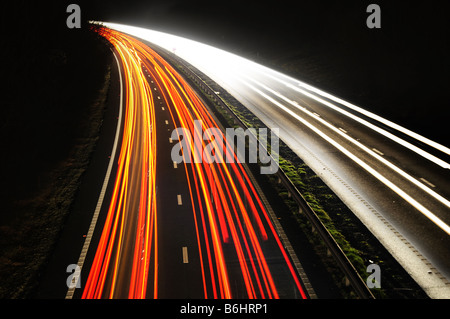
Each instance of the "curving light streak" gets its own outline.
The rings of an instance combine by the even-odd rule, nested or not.
[[[293,90],[299,92],[340,113],[358,122],[401,145],[409,149],[436,164],[446,169],[450,169],[450,164],[414,145],[379,127],[345,110],[340,107],[321,98],[307,91],[284,81],[280,78],[266,73],[267,76]],[[352,109],[357,110],[361,113],[398,130],[413,137],[422,142],[430,145],[445,153],[450,154],[450,149],[403,128],[370,112],[358,108],[349,103],[334,97],[319,90],[313,90],[308,86],[304,86],[313,92],[320,92],[322,96],[329,98],[342,104],[348,106]]]
[[[286,78],[294,81],[300,86],[310,91],[348,107],[351,109],[388,126],[413,138],[438,150],[450,156],[450,148],[429,139],[395,123],[364,109],[346,101],[340,98],[334,96],[328,93],[318,89],[312,86],[291,78],[285,75],[281,75]],[[449,168],[448,166],[445,168]]]
[[[186,166],[186,174],[190,189],[190,197],[193,204],[198,245],[201,261],[204,297],[227,298],[232,296],[226,261],[228,244],[234,244],[235,253],[238,258],[243,280],[249,298],[271,296],[276,297],[276,290],[264,259],[257,259],[262,258],[259,240],[272,233],[271,224],[262,223],[267,219],[265,214],[256,213],[254,208],[245,207],[245,202],[254,202],[250,184],[239,169],[214,165],[206,166],[193,160],[193,165]],[[449,169],[450,164],[391,133],[345,110],[340,106],[345,106],[430,146],[446,154],[450,154],[450,149],[385,119],[345,101],[297,80],[227,52],[193,41],[151,30],[110,23],[103,23],[108,27],[136,36],[156,44],[176,54],[193,65],[225,87],[236,84],[235,75],[239,72],[250,75],[255,79],[269,79],[277,81],[292,90],[299,92],[387,137],[442,167]],[[150,60],[153,67],[152,75],[160,79],[158,84],[163,92],[174,122],[192,132],[197,129],[193,123],[194,119],[201,119],[204,125],[198,134],[200,137],[205,128],[214,127],[195,100],[195,94],[191,96],[189,86],[167,65],[152,53],[147,56],[139,48],[132,52],[138,61],[146,63]],[[450,227],[424,206],[367,164],[316,128],[305,123],[307,126],[403,198],[447,233],[450,234]],[[374,152],[319,118],[319,121],[398,173],[448,207],[450,202]],[[299,116],[272,98],[261,91],[261,95],[277,106],[282,107],[299,121]],[[202,156],[201,150],[191,149],[194,157]],[[235,174],[235,183],[224,182]],[[288,99],[275,92],[277,96],[292,104]],[[247,210],[241,214],[242,206]],[[261,209],[256,205],[257,211]]]
[[[235,72],[242,72],[246,74],[251,74],[256,78],[259,76],[268,76],[315,99],[321,103],[338,111],[347,116],[351,115],[338,106],[326,101],[318,96],[319,95],[345,106],[394,129],[432,147],[450,156],[450,148],[442,145],[401,126],[370,112],[314,87],[281,73],[275,71],[249,60],[202,43],[165,33],[116,23],[101,22],[106,26],[141,38],[156,44],[176,54],[193,65],[206,74],[225,87],[230,83],[230,77]],[[357,117],[352,117],[370,128],[404,146],[442,167],[449,169],[450,164],[379,127]],[[285,80],[292,81],[296,86],[286,82]],[[305,88],[301,90],[298,86]]]
[[[297,120],[309,128],[352,160],[404,199],[440,228],[450,236],[450,227],[438,217],[396,185],[390,181],[381,174],[331,138],[313,125],[282,104],[277,101],[254,86],[242,80],[239,81],[262,96]],[[349,137],[336,129],[332,129],[348,139]],[[448,205],[448,201],[444,200],[444,204]],[[358,143],[359,147],[364,145]],[[300,108],[299,109],[306,112],[304,109]],[[328,126],[326,122],[321,121]],[[407,174],[403,174],[405,178]],[[374,155],[379,156],[374,153]],[[421,185],[425,188],[427,187]]]
[[[156,136],[153,129],[155,120],[153,98],[146,76],[151,76],[165,101],[174,123],[200,136],[204,133],[215,146],[222,142],[223,149],[232,150],[225,138],[215,140],[206,129],[219,127],[196,94],[178,73],[164,60],[151,49],[135,39],[119,32],[102,28],[101,34],[113,44],[121,59],[125,81],[125,116],[122,142],[113,194],[102,233],[82,298],[158,298],[158,235],[155,185],[156,167]],[[192,143],[193,157],[204,156],[208,158],[194,160],[192,164],[185,164],[186,179],[188,183],[193,211],[205,298],[233,298],[233,290],[230,283],[230,276],[239,276],[243,283],[248,298],[279,298],[274,277],[266,259],[264,242],[273,242],[292,277],[292,282],[302,297],[307,298],[297,273],[278,236],[266,209],[241,163],[227,163],[223,160],[213,163],[211,154],[201,152],[205,147],[206,141],[202,139],[200,144]],[[240,274],[230,273],[228,260],[238,260]],[[200,130],[195,124],[196,119],[203,121]],[[237,160],[237,155],[233,152],[224,156],[232,156]]]
[[[375,158],[382,163],[390,168],[413,184],[415,185],[434,198],[449,208],[450,208],[450,201],[445,198],[437,193],[433,190],[399,168],[357,140],[351,137],[323,119],[324,118],[317,117],[311,112],[304,107],[300,106],[296,101],[293,101],[263,84],[244,75],[241,75],[242,78],[246,78],[247,80],[252,82],[263,88],[267,91],[277,96],[285,101],[297,109],[310,116],[315,118],[315,119],[323,124],[333,131],[346,139],[357,146],[361,149]]]
[[[138,61],[130,48],[130,44],[113,32],[105,32],[101,34],[113,44],[121,59],[125,86],[125,110],[123,134],[116,177],[113,192],[106,219],[97,249],[83,293],[82,298],[147,298],[147,287],[148,277],[152,278],[153,290],[153,297],[157,298],[157,219],[155,194],[156,152],[156,134],[151,129],[155,119],[152,94]],[[148,273],[153,264],[153,274]]]
[[[201,259],[205,298],[232,298],[226,261],[229,256],[224,250],[223,244],[232,244],[240,266],[242,278],[249,298],[277,298],[278,294],[272,275],[266,260],[260,240],[267,240],[269,235],[265,229],[260,213],[270,229],[270,235],[274,238],[291,273],[296,285],[302,296],[306,297],[295,271],[278,237],[267,212],[242,165],[238,163],[226,164],[225,160],[219,159],[218,163],[212,164],[212,155],[202,152],[206,145],[201,133],[207,134],[209,128],[217,128],[218,126],[196,94],[177,72],[154,52],[145,47],[145,58],[153,63],[148,72],[154,72],[154,78],[160,79],[161,91],[169,109],[173,122],[191,132],[195,132],[193,139],[200,138],[196,143],[189,141],[193,158],[189,164],[185,164],[187,177],[197,232],[199,255],[207,257]],[[216,148],[231,149],[223,134],[221,139],[214,140],[209,134],[207,140],[214,144]],[[201,129],[195,124],[195,120],[201,120]],[[237,155],[233,153],[223,156],[232,156],[236,159]],[[205,156],[209,157],[201,159],[197,157]],[[188,162],[185,157],[184,163]]]

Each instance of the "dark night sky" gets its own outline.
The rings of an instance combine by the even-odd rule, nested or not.
[[[449,85],[449,50],[448,2],[435,0],[423,2],[399,0],[393,1],[380,0],[312,1],[210,1],[200,0],[132,1],[109,1],[107,6],[98,1],[90,1],[85,10],[87,18],[123,23],[152,28],[199,40],[253,59],[257,56],[264,62],[270,63],[274,60],[274,65],[268,65],[284,71],[282,63],[290,62],[295,68],[292,75],[352,101],[402,124],[421,131],[431,137],[446,140],[435,128],[439,126],[432,112],[439,111],[444,118],[449,116],[446,92]],[[366,8],[371,2],[380,5],[382,16],[382,28],[377,30],[366,28]],[[307,69],[317,68],[324,76],[308,74]],[[317,63],[313,67],[307,63]]]
[[[2,33],[12,25],[6,21],[20,21],[20,26],[13,31],[23,30],[20,42],[26,42],[33,37],[39,36],[39,32],[55,33],[56,40],[70,34],[64,23],[68,14],[64,11],[69,3],[76,3],[80,5],[83,20],[93,19],[145,27],[167,32],[205,42],[250,58],[260,57],[260,62],[275,63],[269,66],[283,70],[283,64],[289,58],[295,69],[291,74],[312,84],[318,84],[324,89],[371,109],[376,104],[382,105],[380,113],[393,108],[405,108],[405,112],[392,119],[402,121],[402,117],[423,118],[422,114],[416,112],[425,102],[440,110],[447,106],[445,92],[449,85],[449,53],[448,2],[437,0],[423,2],[374,0],[316,1],[262,1],[150,0],[105,1],[93,0],[51,0],[44,3],[19,0],[13,3],[7,3],[0,14]],[[366,28],[366,6],[371,3],[379,4],[382,11],[382,29],[375,30]],[[323,79],[318,75],[308,74],[304,64],[306,60],[323,73]],[[433,123],[431,116],[426,126],[431,127]],[[384,99],[392,97],[392,102],[386,103]],[[401,100],[406,96],[410,97],[406,103]],[[365,99],[356,100],[365,93]],[[12,34],[7,31],[6,38]],[[433,94],[424,94],[426,90]]]
[[[85,17],[90,18],[125,23],[153,28],[197,38],[205,36],[223,38],[225,47],[227,41],[225,37],[229,37],[231,41],[239,36],[256,37],[260,40],[278,38],[295,43],[299,43],[305,40],[323,42],[349,41],[356,45],[360,42],[371,41],[383,34],[381,41],[395,41],[400,46],[413,46],[424,41],[439,40],[448,24],[447,10],[442,1],[428,1],[419,5],[409,1],[374,1],[362,0],[328,1],[323,0],[307,1],[235,1],[175,0],[119,1],[115,0],[104,2],[93,0],[85,4]],[[369,32],[364,22],[368,14],[364,11],[369,3],[378,3],[382,10],[382,29],[377,32]]]
[[[431,82],[438,78],[437,82],[445,80],[444,66],[448,72],[448,5],[443,1],[412,2],[403,0],[389,1],[358,0],[332,1],[319,0],[311,1],[220,1],[190,0],[108,1],[106,6],[102,1],[89,1],[85,8],[85,19],[89,18],[124,23],[156,29],[195,39],[251,57],[257,52],[262,56],[278,57],[282,51],[303,51],[311,53],[334,52],[347,67],[359,68],[357,63],[375,65],[362,67],[370,81],[370,72],[381,73],[380,67],[386,67],[385,71],[402,74],[407,78],[423,75]],[[378,30],[371,30],[366,27],[366,8],[369,3],[378,3],[382,8],[382,28]],[[274,54],[276,50],[280,51],[278,55]]]
[[[408,55],[412,59],[423,57],[441,61],[447,54],[448,42],[448,5],[445,1],[435,0],[424,2],[373,0],[359,0],[329,1],[322,0],[274,1],[262,0],[258,1],[168,0],[128,0],[124,1],[112,0],[54,0],[33,2],[22,0],[4,4],[0,17],[3,34],[10,23],[19,21],[24,30],[51,32],[57,31],[66,32],[65,20],[67,16],[65,9],[69,3],[79,3],[83,20],[91,19],[122,23],[152,28],[199,40],[234,51],[263,50],[276,48],[283,49],[310,47],[328,51],[342,50],[371,54],[371,58],[376,59],[382,56]],[[367,17],[366,8],[369,3],[378,3],[382,10],[382,30],[369,30],[364,23]]]
[[[444,49],[448,46],[448,5],[446,1],[435,0],[424,2],[373,0],[359,0],[329,1],[322,0],[274,1],[262,0],[258,1],[168,0],[128,0],[124,1],[112,0],[54,0],[33,2],[21,0],[1,5],[0,20],[2,34],[10,34],[12,22],[21,25],[12,31],[19,30],[52,32],[57,31],[66,32],[65,20],[67,16],[65,9],[69,3],[77,3],[81,6],[82,18],[116,22],[147,27],[205,41],[232,50],[239,50],[250,46],[263,49],[278,45],[292,47],[312,46],[326,50],[344,49],[357,51],[366,50],[372,53],[375,59],[377,54],[392,55],[403,53],[413,56],[421,54],[438,59],[443,58]],[[382,10],[382,30],[369,30],[364,23],[368,14],[364,11],[369,3],[378,3]]]

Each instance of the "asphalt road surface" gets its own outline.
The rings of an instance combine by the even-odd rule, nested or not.
[[[127,26],[105,23],[108,27],[128,33],[154,43],[181,57],[207,75],[235,97],[269,127],[279,129],[279,137],[309,165],[366,225],[432,298],[448,298],[450,294],[450,170],[450,148],[429,140],[376,115],[306,84],[226,52],[199,43],[157,32]]]
[[[148,47],[132,37],[113,31],[106,31],[102,34],[113,44],[115,55],[120,66],[121,104],[122,111],[118,120],[119,126],[102,190],[77,263],[79,271],[73,277],[65,298],[308,298],[309,294],[296,268],[274,228],[273,221],[255,188],[247,171],[241,163],[212,162],[205,159],[213,153],[201,153],[208,142],[190,143],[191,157],[187,148],[182,149],[183,162],[174,161],[172,151],[180,137],[174,129],[181,127],[192,133],[193,142],[210,128],[218,128],[217,124],[204,104],[176,71]],[[209,136],[209,142],[227,144],[226,139],[219,141]]]

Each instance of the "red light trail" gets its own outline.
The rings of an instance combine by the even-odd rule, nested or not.
[[[151,77],[157,85],[175,126],[194,132],[193,138],[198,140],[208,128],[219,128],[207,108],[191,87],[169,64],[147,45],[125,34],[102,28],[99,33],[111,42],[120,57],[125,81],[125,117],[121,147],[113,193],[99,242],[83,293],[82,298],[158,298],[158,218],[155,187],[157,171],[156,162],[157,151],[154,98],[149,83]],[[302,298],[307,298],[297,273],[280,240],[264,205],[243,165],[236,160],[229,164],[224,160],[213,163],[210,158],[198,158],[223,155],[204,152],[206,141],[202,139],[190,144],[194,160],[184,164],[195,226],[202,278],[204,298],[234,298],[230,277],[238,277],[243,283],[248,298],[279,298],[279,287],[266,257],[265,243],[270,241],[277,251],[277,255],[285,262],[293,283]],[[233,148],[223,135],[221,140],[209,135],[208,142],[230,152]],[[229,268],[229,260],[237,261],[239,274]],[[237,158],[235,153],[225,155]],[[199,131],[198,120],[203,124]],[[200,145],[202,149],[195,149]]]

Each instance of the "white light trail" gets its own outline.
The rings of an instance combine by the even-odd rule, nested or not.
[[[305,83],[246,59],[236,55],[214,47],[192,40],[161,32],[127,25],[105,22],[101,22],[104,26],[127,33],[153,43],[179,56],[213,78],[219,83],[229,83],[230,79],[234,72],[240,71],[246,74],[251,74],[256,78],[258,74],[267,76],[287,86],[292,89],[310,97],[323,104],[361,123],[398,143],[446,169],[450,169],[450,164],[431,154],[383,129],[364,120],[323,99],[320,96],[345,106],[409,136],[438,150],[446,154],[450,155],[450,148],[444,146],[390,121],[350,103]],[[286,80],[293,81],[296,85],[286,82]]]
[[[236,73],[243,73],[256,79],[262,75],[275,80],[298,92],[303,94],[343,114],[402,145],[442,167],[449,169],[450,164],[383,129],[359,117],[324,99],[328,99],[354,110],[381,123],[385,124],[426,144],[433,147],[446,154],[450,154],[450,149],[368,111],[363,109],[302,82],[241,57],[199,42],[157,31],[114,23],[102,22],[104,26],[132,35],[155,44],[177,55],[209,76],[219,83],[233,83]],[[280,103],[251,85],[251,88],[304,124],[337,148],[363,168],[381,181],[410,203],[447,233],[450,234],[450,227],[431,212],[402,190],[343,147],[319,130]],[[399,168],[386,161],[378,154],[362,145],[357,145],[393,169],[416,185],[449,207],[449,202],[424,185],[400,170]],[[333,128],[345,138],[346,134],[339,129]],[[297,102],[291,101],[293,105],[297,104],[298,108],[305,111]],[[294,81],[295,85],[287,82],[286,80]],[[320,120],[321,116],[314,116]]]
[[[355,105],[312,86],[282,74],[285,77],[296,82],[300,86],[310,91],[341,104],[346,106],[368,117],[373,119],[409,136],[442,152],[450,156],[450,148],[429,139],[395,123],[362,108]]]
[[[449,208],[450,208],[450,201],[438,194],[433,190],[428,187],[402,170],[398,167],[387,160],[383,157],[381,152],[375,149],[370,149],[358,141],[348,135],[347,132],[343,132],[342,129],[336,127],[331,124],[323,119],[324,118],[319,117],[313,112],[308,111],[305,107],[300,106],[297,101],[293,101],[268,87],[265,85],[255,80],[245,76],[241,74],[241,76],[246,78],[254,83],[282,99],[296,108],[307,114],[312,117],[314,116],[316,120],[320,122],[364,151],[375,158],[382,163],[387,166],[406,179],[412,183]]]
[[[339,107],[303,89],[298,88],[293,85],[283,81],[281,79],[271,75],[266,74],[271,78],[302,94],[307,96],[329,107],[362,124],[384,136],[411,150],[425,158],[446,169],[450,169],[450,164],[431,154],[408,142],[381,128]],[[439,149],[443,152],[450,151],[443,146],[441,144]],[[426,142],[422,139],[418,139],[424,143]],[[382,122],[387,125],[387,122]],[[377,116],[378,119],[382,117]]]
[[[310,123],[288,108],[263,92],[247,82],[239,80],[244,84],[256,92],[287,113],[291,116],[299,121],[336,148],[373,176],[376,178],[392,190],[434,223],[450,236],[450,227],[438,217],[417,201],[401,189],[378,172],[334,140]],[[375,152],[373,155],[378,156]]]

